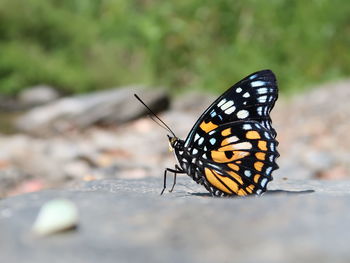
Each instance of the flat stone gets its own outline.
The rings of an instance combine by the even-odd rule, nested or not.
[[[151,178],[135,180],[115,179],[88,182],[70,190],[49,190],[7,198],[0,201],[0,239],[1,261],[6,262],[106,262],[270,262],[346,262],[350,255],[348,247],[350,236],[346,230],[350,228],[350,211],[348,207],[350,200],[350,181],[339,182],[300,180],[277,180],[269,184],[271,191],[261,197],[235,198],[211,198],[201,186],[197,185],[188,177],[180,177],[173,193],[165,192],[164,196],[159,196],[162,186],[162,178]],[[30,231],[33,223],[42,205],[50,199],[64,198],[76,203],[80,216],[80,222],[76,230],[41,238],[33,236]]]
[[[37,135],[55,134],[74,129],[83,129],[95,124],[118,124],[133,120],[146,114],[145,108],[134,98],[133,94],[138,93],[155,112],[167,109],[169,105],[169,99],[167,95],[164,91],[157,89],[147,89],[142,86],[128,86],[128,87],[105,90],[82,95],[78,95],[70,97],[66,97],[50,103],[35,108],[29,111],[16,120],[15,126],[21,131]]]

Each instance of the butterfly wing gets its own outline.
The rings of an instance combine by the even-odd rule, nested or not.
[[[254,120],[258,122],[264,127],[270,131],[272,136],[275,137],[276,133],[271,125],[271,121],[269,114],[275,103],[278,96],[278,92],[276,80],[274,73],[269,70],[262,70],[252,74],[243,79],[231,87],[208,107],[195,124],[191,130],[185,141],[185,147],[192,145],[200,138],[214,129],[223,124],[236,121],[245,120]],[[202,148],[201,144],[196,147]]]
[[[205,179],[203,183],[207,189],[215,195],[245,195],[254,193],[260,194],[266,191],[267,183],[272,180],[271,172],[278,168],[275,160],[279,155],[276,149],[278,143],[275,139],[276,133],[272,127],[269,114],[273,107],[278,96],[278,90],[275,75],[269,70],[262,70],[248,76],[231,87],[215,101],[208,108],[196,122],[185,141],[184,146],[185,151],[190,154],[195,162],[195,171],[191,168],[188,172],[201,174]]]
[[[227,195],[246,195],[254,193],[260,194],[266,191],[267,183],[272,180],[271,172],[279,167],[274,161],[279,155],[276,149],[278,143],[274,138],[271,132],[256,121],[239,121],[221,125],[204,136],[203,143],[206,146],[201,150],[199,150],[197,155],[198,163],[196,169],[199,173],[203,174],[206,180],[204,184],[208,190],[216,195],[223,193]],[[196,148],[186,149],[191,152]]]

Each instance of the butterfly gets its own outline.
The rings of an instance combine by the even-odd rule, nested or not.
[[[204,186],[212,196],[244,196],[252,194],[261,195],[266,191],[267,184],[272,180],[272,172],[277,169],[276,159],[279,155],[277,148],[276,132],[272,127],[272,122],[269,115],[278,97],[278,90],[275,74],[270,70],[263,70],[251,74],[232,86],[208,107],[196,122],[185,140],[179,139],[166,124],[162,121],[135,95],[162,123],[172,135],[168,135],[170,148],[174,153],[178,162],[174,169],[166,168],[164,172],[164,186],[161,194],[165,191],[167,173],[174,173],[174,182],[170,191],[174,189],[177,174],[187,174],[196,182]]]

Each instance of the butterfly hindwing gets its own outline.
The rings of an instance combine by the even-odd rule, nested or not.
[[[271,70],[263,70],[262,71],[256,72],[248,76],[231,87],[227,91],[211,104],[194,125],[185,141],[185,146],[189,146],[194,142],[196,137],[201,136],[213,130],[223,124],[236,121],[247,120],[254,120],[258,122],[264,127],[270,131],[272,136],[276,137],[276,132],[271,126],[271,120],[269,114],[278,96],[277,84],[275,76]]]
[[[239,195],[246,195],[254,193],[259,194],[265,192],[267,183],[272,179],[271,173],[278,167],[274,160],[279,156],[276,150],[277,142],[269,130],[265,128],[258,121],[238,121],[221,125],[211,131],[196,139],[192,147],[185,148],[187,152],[196,152],[196,156],[191,156],[199,160],[195,169],[198,173],[204,174],[205,179],[204,186],[215,195],[221,195],[215,192],[220,191],[224,194],[230,195],[234,194]],[[201,141],[200,145],[205,145],[198,151],[196,147],[198,144],[197,140]]]

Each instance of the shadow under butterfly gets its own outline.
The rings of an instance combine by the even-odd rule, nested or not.
[[[169,127],[135,94],[136,98],[149,110],[151,118],[170,133],[168,136],[170,148],[173,152],[178,162],[174,168],[166,168],[164,172],[164,185],[161,195],[166,188],[167,172],[174,173],[174,181],[170,191],[174,189],[177,174],[187,174],[196,182],[206,188],[211,196],[231,196],[262,195],[266,190],[267,185],[272,179],[272,172],[277,169],[276,159],[279,155],[277,148],[276,132],[272,127],[272,122],[269,115],[278,97],[278,89],[275,74],[270,70],[263,70],[251,74],[232,86],[209,106],[198,119],[185,140],[180,140]]]
[[[270,190],[265,193],[265,195],[274,195],[278,194],[289,195],[293,195],[308,194],[313,193],[316,191],[315,190],[310,190],[312,189],[308,190],[298,190],[294,191],[286,190]],[[188,193],[189,195],[203,197],[210,197],[213,196],[209,193]]]

